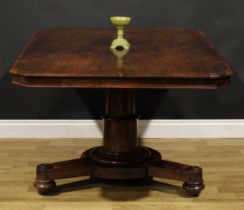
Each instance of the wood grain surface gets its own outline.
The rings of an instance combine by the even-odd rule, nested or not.
[[[126,37],[132,46],[128,54],[125,56],[123,65],[118,68],[117,63],[117,59],[112,53],[110,49],[111,42],[115,36],[115,31],[112,29],[90,29],[68,28],[50,28],[43,29],[36,33],[26,48],[15,62],[10,71],[13,76],[13,82],[20,85],[44,87],[79,87],[102,88],[208,88],[212,88],[227,84],[232,74],[231,68],[216,51],[212,44],[201,31],[194,29],[134,29],[126,30]]]
[[[243,210],[244,208],[244,140],[240,139],[149,139],[143,140],[145,146],[156,148],[160,151],[165,159],[199,165],[203,168],[206,187],[199,198],[186,197],[184,190],[180,187],[182,183],[161,179],[155,179],[154,185],[144,186],[113,186],[106,184],[89,183],[85,178],[79,179],[59,180],[58,184],[65,184],[66,191],[58,195],[48,196],[43,197],[37,194],[32,184],[35,176],[35,167],[38,163],[45,162],[54,162],[63,159],[69,159],[76,158],[80,153],[88,148],[101,144],[101,140],[57,139],[47,140],[33,139],[28,140],[12,139],[0,139],[0,181],[1,185],[0,190],[0,209],[9,210],[17,210],[21,209],[30,210],[53,210],[57,209],[62,210],[80,210],[84,209],[89,210],[117,210],[128,209],[153,210],[166,209],[170,210],[179,209],[186,210],[190,209],[199,210],[234,210]]]

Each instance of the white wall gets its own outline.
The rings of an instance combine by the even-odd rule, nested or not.
[[[244,138],[244,120],[140,120],[138,123],[138,135],[142,138]],[[0,138],[102,138],[103,121],[99,120],[93,121],[95,120],[0,120]]]

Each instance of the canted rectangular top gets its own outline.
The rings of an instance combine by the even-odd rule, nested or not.
[[[20,85],[27,86],[50,87],[73,87],[96,88],[214,88],[229,83],[232,74],[232,70],[228,64],[218,54],[213,46],[201,31],[193,29],[129,29],[125,31],[125,37],[131,43],[131,48],[126,56],[124,56],[122,64],[118,65],[118,59],[109,48],[116,35],[115,29],[92,29],[70,28],[48,28],[39,31],[33,37],[29,44],[15,62],[10,71],[13,77],[13,82]]]

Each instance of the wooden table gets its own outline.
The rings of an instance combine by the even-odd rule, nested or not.
[[[203,33],[197,30],[175,29],[134,29],[126,31],[126,37],[132,45],[131,49],[124,59],[123,65],[118,68],[117,59],[112,53],[109,47],[116,31],[108,29],[51,28],[41,30],[35,34],[31,41],[10,70],[14,84],[29,87],[89,88],[107,88],[107,95],[106,112],[104,116],[104,132],[103,145],[89,149],[82,154],[81,158],[48,164],[41,164],[37,166],[37,172],[35,186],[41,194],[46,194],[54,191],[56,185],[54,180],[73,177],[86,176],[102,180],[136,180],[147,181],[155,177],[184,181],[183,187],[191,196],[198,196],[204,187],[201,168],[197,166],[192,166],[173,162],[161,159],[161,155],[154,149],[140,146],[137,136],[137,117],[135,109],[134,89],[167,89],[172,88],[197,89],[212,89],[229,84],[232,73],[232,69],[217,53],[215,49]]]

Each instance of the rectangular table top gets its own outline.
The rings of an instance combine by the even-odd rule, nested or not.
[[[131,43],[131,48],[127,55],[124,57],[122,66],[118,69],[117,61],[117,57],[111,52],[110,47],[112,41],[116,36],[116,31],[113,29],[92,29],[70,28],[48,28],[41,30],[35,34],[30,42],[18,58],[10,70],[14,83],[25,86],[46,87],[70,87],[93,88],[215,88],[229,83],[232,73],[231,68],[216,51],[211,43],[201,31],[194,29],[131,29],[125,30],[125,37]]]

